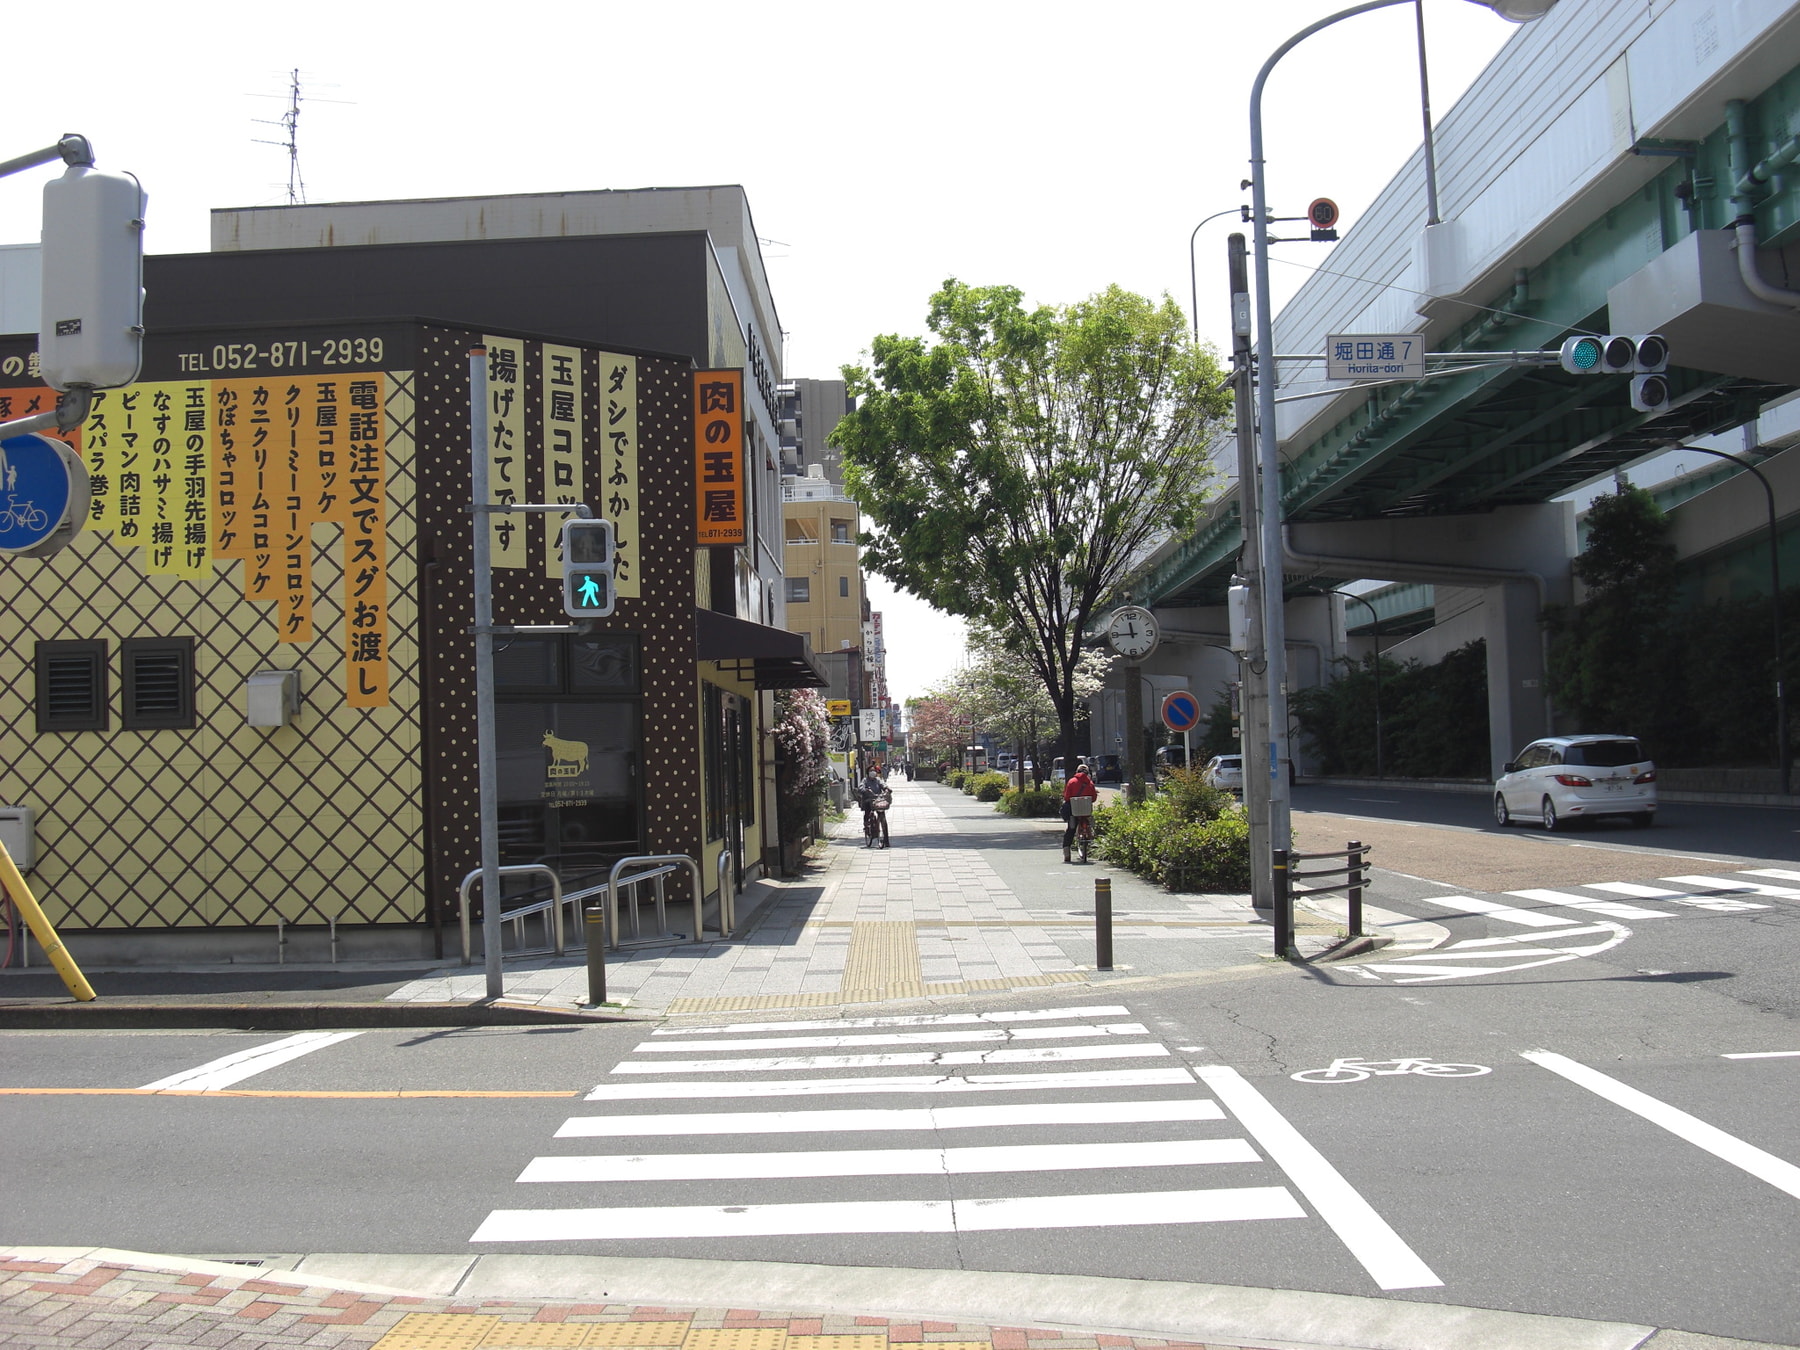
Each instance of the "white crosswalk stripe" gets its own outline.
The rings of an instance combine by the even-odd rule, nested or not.
[[[1382,1289],[1433,1286],[1438,1280],[1349,1188],[1247,1084],[1229,1070],[1192,1070],[1178,1064],[1084,1068],[1092,1058],[1171,1058],[1171,1052],[1121,1006],[1013,1013],[746,1023],[669,1031],[643,1040],[586,1098],[600,1109],[565,1119],[555,1139],[612,1143],[610,1151],[549,1153],[528,1160],[516,1181],[566,1204],[493,1210],[472,1236],[472,1243],[591,1242],[610,1252],[658,1240],[884,1235],[1261,1222],[1323,1218]],[[1228,1089],[1258,1118],[1249,1126],[1219,1104]],[[780,1098],[837,1096],[839,1103],[788,1109]],[[880,1072],[916,1064],[931,1072]],[[859,1133],[874,1147],[845,1147]],[[670,1053],[694,1051],[707,1057],[670,1059]],[[1197,1075],[1223,1072],[1220,1087]]]

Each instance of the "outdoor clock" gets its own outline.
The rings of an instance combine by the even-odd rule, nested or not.
[[[1106,634],[1109,644],[1118,655],[1132,661],[1139,661],[1148,656],[1157,646],[1159,639],[1158,625],[1150,611],[1140,606],[1128,605],[1117,609],[1108,620]]]

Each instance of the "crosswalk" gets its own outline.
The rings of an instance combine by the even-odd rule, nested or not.
[[[603,1141],[596,1151],[546,1153],[529,1161],[516,1181],[552,1204],[493,1210],[470,1239],[474,1243],[579,1242],[612,1252],[651,1240],[930,1234],[1323,1220],[1382,1289],[1419,1288],[1441,1283],[1415,1252],[1246,1079],[1227,1066],[1187,1067],[1122,1005],[992,1013],[891,1016],[662,1029],[634,1048],[585,1099],[594,1110],[565,1120],[555,1141]]]
[[[1752,869],[1723,876],[1692,874],[1660,878],[1657,883],[1599,882],[1564,888],[1527,888],[1505,892],[1506,897],[1529,904],[1511,904],[1481,896],[1451,895],[1420,897],[1417,903],[1433,911],[1476,916],[1530,931],[1457,941],[1443,948],[1354,967],[1356,974],[1367,980],[1389,979],[1396,983],[1429,983],[1499,975],[1592,957],[1620,945],[1633,934],[1628,925],[1703,913],[1732,914],[1769,910],[1775,902],[1800,900],[1800,870]]]

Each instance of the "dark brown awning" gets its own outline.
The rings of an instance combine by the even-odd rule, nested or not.
[[[712,609],[696,609],[696,627],[699,659],[733,666],[740,678],[751,678],[756,689],[828,688],[830,682],[813,661],[805,636],[744,620]]]

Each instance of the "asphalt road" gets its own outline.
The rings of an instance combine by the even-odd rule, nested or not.
[[[361,1033],[309,1041],[241,1033],[17,1033],[0,1036],[0,1106],[14,1141],[0,1241],[247,1255],[287,1252],[579,1252],[1098,1274],[1324,1291],[1639,1322],[1772,1343],[1800,1343],[1800,1017],[1791,976],[1800,960],[1800,868],[1781,850],[1792,816],[1725,811],[1714,835],[1672,813],[1668,828],[1556,836],[1489,828],[1479,799],[1374,801],[1358,790],[1300,789],[1301,827],[1331,838],[1347,823],[1378,841],[1370,904],[1437,924],[1436,946],[1225,980],[1128,979],[1095,989],[855,1012],[926,1019],[892,1026],[744,1014],[728,1023]],[[1487,1070],[1420,1073],[1442,1063]]]

